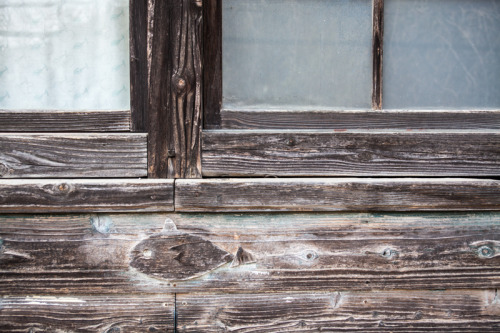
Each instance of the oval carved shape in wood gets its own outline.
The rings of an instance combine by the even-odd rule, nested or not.
[[[138,244],[132,251],[130,266],[145,274],[170,280],[184,280],[197,277],[215,269],[220,266],[232,261],[233,257],[231,254],[219,248],[209,241],[197,236],[177,232],[170,234],[160,234],[154,235]]]

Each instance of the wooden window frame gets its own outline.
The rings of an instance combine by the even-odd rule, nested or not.
[[[373,57],[372,94],[372,109],[356,111],[297,111],[293,110],[273,111],[222,110],[222,0],[206,0],[203,5],[204,22],[203,39],[203,86],[204,132],[202,136],[202,175],[209,177],[248,177],[279,176],[290,177],[319,176],[323,177],[340,176],[411,176],[494,177],[499,176],[499,148],[500,110],[382,110],[383,60],[384,0],[372,0],[373,33],[372,46]],[[300,160],[316,150],[320,157],[304,163]],[[464,150],[461,143],[464,138],[471,139],[470,150]],[[402,154],[399,145],[404,145],[408,150]],[[327,141],[331,143],[330,147],[320,144]],[[430,163],[428,169],[419,162]],[[385,163],[376,163],[383,158]],[[448,140],[451,147],[446,147]],[[479,163],[470,162],[477,159]]]
[[[204,129],[211,129],[371,129],[499,129],[500,110],[383,110],[383,47],[384,25],[384,0],[372,0],[372,110],[346,111],[319,111],[315,110],[305,111],[286,110],[274,111],[268,110],[254,111],[222,109],[222,0],[209,0],[204,3],[204,93]]]

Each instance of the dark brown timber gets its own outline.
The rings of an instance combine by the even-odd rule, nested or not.
[[[221,110],[222,128],[227,129],[275,129],[279,130],[290,129],[302,129],[306,130],[323,129],[360,129],[372,130],[379,129],[411,129],[415,130],[426,129],[500,129],[500,111],[411,111],[405,110],[393,111],[270,111]]]
[[[498,332],[500,328],[500,306],[495,290],[482,291],[474,290],[462,291],[422,291],[366,292],[362,293],[350,292],[336,292],[317,294],[271,294],[267,295],[249,294],[220,295],[204,294],[177,295],[178,332],[347,332],[403,332],[407,333],[436,332]]]
[[[131,126],[133,131],[147,131],[148,83],[148,62],[147,51],[148,11],[147,0],[130,0],[129,6],[130,30],[130,86]]]
[[[144,212],[173,211],[173,180],[123,179],[101,179],[97,180],[87,179],[79,179],[37,180],[0,180],[0,213],[51,213],[58,212],[62,213],[79,212]]]
[[[23,215],[5,215],[0,218],[0,293],[4,295],[49,294],[108,294],[186,292],[288,292],[390,289],[494,289],[500,287],[500,213],[448,213],[310,214],[165,214]]]
[[[133,133],[123,134],[84,134],[80,133],[70,134],[36,134],[24,133],[22,134],[0,134],[0,178],[61,178],[90,177],[94,178],[107,177],[117,178],[122,177],[143,177],[147,175],[147,155],[146,134]]]
[[[203,5],[204,24],[203,31],[203,87],[204,109],[204,128],[220,128],[221,120],[220,112],[222,104],[222,7],[222,0],[204,0]]]
[[[373,64],[373,77],[372,108],[376,110],[382,110],[383,77],[383,55],[384,11],[384,0],[373,0],[373,37],[372,42],[373,50],[372,48]]]
[[[203,132],[203,152],[202,157],[203,175],[211,177],[266,176],[436,176],[500,176],[500,130],[488,130],[462,131],[458,130],[400,131],[357,131],[353,130],[339,131],[330,130],[316,131],[257,131],[209,130]]]
[[[101,132],[118,131],[125,132],[130,130],[130,111],[126,110],[109,110],[87,111],[43,110],[0,110],[0,132]]]
[[[262,179],[224,179],[176,180],[175,211],[190,212],[208,212],[213,211],[222,212],[297,211],[430,211],[437,210],[451,211],[500,210],[500,181],[484,179],[392,178],[388,179],[357,178],[321,179],[316,178],[284,179],[260,178]]]
[[[202,63],[201,54],[202,32],[202,2],[189,0],[173,0],[171,1],[155,1],[152,7],[152,50],[149,89],[149,107],[148,112],[149,134],[148,138],[149,148],[149,156],[148,171],[149,177],[160,178],[201,178],[200,141],[200,129],[202,125]]]
[[[0,331],[5,333],[10,332],[99,332],[110,333],[131,332],[135,333],[144,332],[174,332],[174,295],[157,295],[147,297],[137,296],[109,296],[105,297],[87,296],[65,296],[55,297],[30,295],[25,297],[12,297],[0,298],[1,309],[0,314]]]

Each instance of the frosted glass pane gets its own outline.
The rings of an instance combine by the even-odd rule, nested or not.
[[[483,109],[500,108],[500,1],[496,0],[385,0],[384,44],[384,108],[398,109],[403,108],[428,109]]]
[[[19,109],[129,109],[129,102],[128,0],[0,0],[0,108]]]
[[[223,0],[223,108],[256,109],[364,109],[371,107],[371,0]]]

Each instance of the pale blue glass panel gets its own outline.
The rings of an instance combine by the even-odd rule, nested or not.
[[[500,109],[500,0],[385,0],[384,47],[384,80],[383,99],[384,109]]]
[[[0,108],[19,109],[129,109],[129,85],[128,16],[129,8],[128,0],[0,0]]]
[[[223,0],[223,107],[243,109],[368,109],[371,104],[371,38],[372,34],[371,1],[367,0]]]

